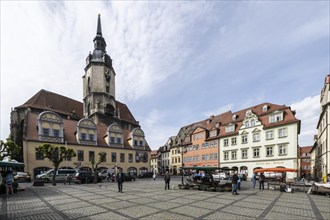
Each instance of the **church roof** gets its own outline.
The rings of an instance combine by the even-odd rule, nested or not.
[[[78,118],[83,118],[83,103],[67,97],[42,89],[22,105],[16,107],[17,109],[22,108],[32,108],[40,110],[44,110],[51,111],[65,115],[70,116],[75,113]],[[128,108],[126,104],[116,101],[116,106],[119,111],[120,115],[120,119],[131,123],[138,124],[134,117]]]
[[[30,112],[28,112],[27,116],[27,120],[26,139],[30,141],[39,141],[38,127],[37,125],[38,117],[38,113]],[[79,144],[76,137],[77,129],[77,125],[78,121],[73,120],[63,119],[64,134],[64,138],[67,143],[70,144],[79,145]],[[103,124],[98,124],[96,125],[97,129],[97,146],[94,147],[107,147],[109,147],[106,142],[104,138],[104,135],[107,131],[108,126]],[[130,145],[128,141],[131,132],[127,130],[123,130],[124,145],[124,149],[133,149]],[[146,146],[145,150],[149,151],[151,150],[147,142],[146,141]],[[93,145],[88,145],[88,147],[93,147],[95,146]]]

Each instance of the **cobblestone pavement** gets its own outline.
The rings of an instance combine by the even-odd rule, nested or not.
[[[216,192],[192,190],[164,190],[164,182],[161,178],[154,181],[150,179],[138,179],[134,182],[124,182],[123,193],[118,193],[117,183],[86,184],[82,185],[69,185],[57,184],[57,186],[46,185],[39,187],[32,187],[31,184],[25,186],[25,190],[9,196],[3,195],[0,200],[0,220],[15,219],[95,219],[193,219],[307,219],[330,219],[330,197],[319,195],[309,195],[303,192],[285,193],[275,190],[268,190],[250,189],[250,182],[244,182],[240,195],[234,196],[229,192]],[[171,185],[180,184],[181,178],[172,178]]]

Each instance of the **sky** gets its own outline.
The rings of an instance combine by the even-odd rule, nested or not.
[[[298,142],[300,146],[312,146],[320,111],[320,92],[324,85],[324,78],[330,73],[329,16],[330,6],[328,1],[147,1],[0,1],[1,11],[1,64],[0,92],[1,121],[0,140],[6,139],[10,132],[10,109],[25,103],[31,97],[42,89],[63,95],[82,102],[83,97],[82,86],[86,57],[93,48],[93,39],[96,35],[97,15],[101,13],[102,32],[107,44],[107,51],[113,61],[113,65],[116,72],[116,100],[125,103],[129,108],[145,133],[147,141],[152,149],[157,149],[165,144],[170,136],[176,135],[181,127],[207,118],[211,115],[217,115],[229,110],[233,112],[266,102],[289,106],[297,112],[296,117],[301,120],[301,130]]]

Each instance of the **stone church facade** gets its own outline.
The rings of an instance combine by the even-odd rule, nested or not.
[[[109,169],[120,166],[126,172],[136,175],[150,171],[150,154],[151,150],[146,140],[143,130],[126,105],[116,100],[115,95],[115,71],[112,65],[112,59],[107,53],[105,40],[102,35],[100,15],[98,15],[97,30],[94,40],[94,51],[87,56],[85,71],[83,78],[83,103],[61,95],[42,89],[22,105],[15,107],[11,113],[11,137],[22,149],[20,155],[17,159],[25,164],[25,171],[35,176],[40,173],[52,168],[51,162],[37,154],[36,147],[45,143],[71,148],[77,153],[77,157],[69,158],[60,164],[61,167],[90,169],[91,165],[88,159],[94,155],[96,159],[99,152],[107,152],[106,162],[100,165],[100,169]]]

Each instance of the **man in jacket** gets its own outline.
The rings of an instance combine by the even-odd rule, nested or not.
[[[232,194],[235,195],[239,195],[237,192],[237,185],[239,178],[237,174],[237,171],[235,171],[233,176],[232,177]]]
[[[264,187],[265,177],[264,173],[261,173],[260,175],[259,184],[259,188],[260,190],[264,190]]]
[[[122,190],[123,186],[124,178],[124,174],[123,174],[121,169],[120,168],[117,174],[116,178],[118,185],[118,192],[124,193],[123,192]]]
[[[169,189],[170,179],[170,175],[168,171],[167,170],[165,176],[164,174],[165,186],[165,191],[167,187],[168,191],[170,188]]]

